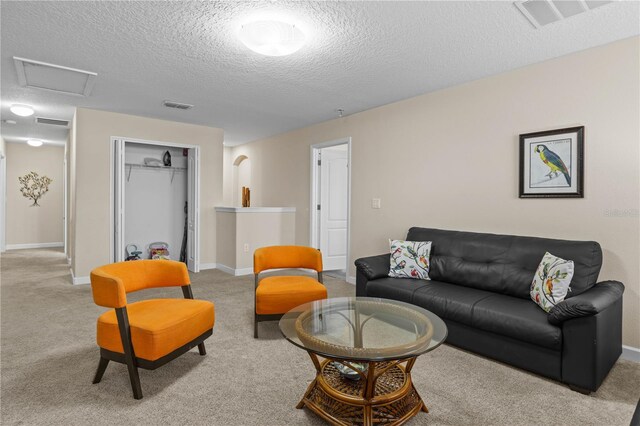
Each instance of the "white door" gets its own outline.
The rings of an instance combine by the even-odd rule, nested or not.
[[[190,148],[188,151],[188,174],[187,189],[188,193],[187,198],[188,217],[187,224],[187,265],[189,270],[193,272],[199,272],[199,238],[197,230],[199,229],[199,187],[198,174],[199,176],[198,163],[197,148]]]
[[[125,257],[124,255],[125,245],[124,241],[125,219],[125,167],[125,140],[114,140],[114,209],[113,213],[114,217],[114,262],[124,261]]]
[[[348,159],[347,144],[320,150],[320,204],[319,225],[320,249],[323,255],[323,270],[346,270],[347,262],[347,228],[348,206]]]

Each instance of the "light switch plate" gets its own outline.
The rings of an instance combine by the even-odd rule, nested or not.
[[[377,198],[373,198],[372,201],[371,205],[373,209],[380,209],[381,207],[381,199]]]

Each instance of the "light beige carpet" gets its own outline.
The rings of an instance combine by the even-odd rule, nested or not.
[[[323,424],[314,414],[294,408],[313,376],[314,370],[307,354],[281,338],[275,322],[260,325],[261,339],[252,338],[252,277],[232,277],[215,269],[192,276],[195,297],[215,301],[216,319],[213,335],[206,342],[208,354],[201,358],[195,349],[156,371],[140,371],[144,399],[137,401],[132,398],[127,372],[123,365],[110,363],[101,384],[91,385],[99,354],[95,342],[95,320],[104,309],[93,305],[89,285],[72,286],[63,253],[45,250],[25,250],[3,253],[1,260],[1,409],[3,425],[192,424],[225,425],[290,425]],[[414,369],[414,381],[430,410],[429,414],[420,413],[410,425],[525,425],[551,424],[574,425],[628,425],[636,402],[640,396],[640,364],[620,360],[597,393],[587,396],[569,390],[566,386],[449,346],[443,346],[419,358]],[[337,279],[326,278],[330,296],[354,295],[354,286]],[[130,295],[130,300],[157,295],[182,297],[179,288]]]

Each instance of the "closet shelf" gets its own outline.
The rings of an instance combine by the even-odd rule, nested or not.
[[[128,183],[130,179],[132,168],[142,169],[146,169],[162,171],[172,171],[171,179],[171,183],[173,182],[176,171],[184,171],[188,169],[185,167],[163,166],[151,166],[143,164],[131,163],[125,163],[125,167],[128,167],[127,180]]]

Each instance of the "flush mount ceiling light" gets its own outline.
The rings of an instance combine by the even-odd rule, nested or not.
[[[39,147],[43,145],[43,141],[42,141],[38,139],[29,139],[28,141],[27,139],[27,144],[34,147]]]
[[[13,104],[15,105],[11,105],[10,110],[13,114],[23,117],[27,117],[33,115],[35,111],[32,107],[28,106],[29,105]]]
[[[239,33],[239,37],[243,44],[253,51],[268,56],[284,56],[292,54],[301,48],[305,42],[305,35],[299,27],[294,24],[278,20],[260,20],[242,24]]]

